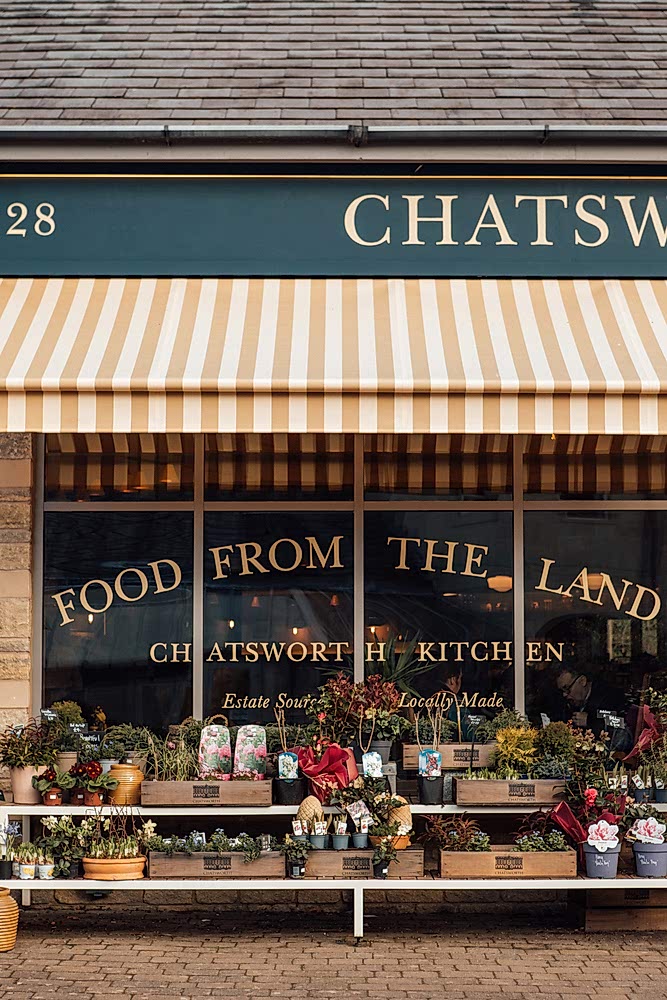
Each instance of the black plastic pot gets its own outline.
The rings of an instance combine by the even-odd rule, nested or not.
[[[274,800],[276,804],[283,805],[299,805],[306,796],[306,784],[305,779],[301,778],[291,779],[275,778],[273,782]]]
[[[439,805],[443,803],[443,777],[429,777],[422,775],[418,775],[418,786],[420,803],[428,805]]]
[[[373,865],[373,870],[374,878],[379,879],[386,879],[388,875],[388,862],[383,861]]]
[[[288,878],[295,879],[299,879],[305,877],[305,862],[295,862],[287,861],[286,869]]]
[[[82,863],[78,860],[70,861],[69,866],[69,873],[59,876],[62,878],[73,879],[78,879],[82,878]]]
[[[9,860],[0,860],[0,879],[4,880],[11,879],[12,875],[12,862]]]

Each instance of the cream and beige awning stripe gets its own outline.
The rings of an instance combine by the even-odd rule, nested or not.
[[[661,280],[235,279],[48,279],[1,279],[0,284],[0,429],[63,432],[290,432],[656,434],[667,429],[667,282]]]

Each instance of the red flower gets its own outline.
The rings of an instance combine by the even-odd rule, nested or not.
[[[324,712],[319,712],[317,716],[318,720],[321,722],[325,721],[326,717],[326,713]]]
[[[586,807],[590,809],[594,807],[597,799],[598,793],[596,789],[592,788],[587,788],[584,792],[584,796]]]
[[[52,767],[48,767],[42,774],[40,777],[48,781],[55,781],[56,777],[56,772]]]
[[[84,772],[91,780],[95,780],[100,776],[102,772],[102,768],[99,762],[93,761],[95,762],[89,762],[85,767]]]

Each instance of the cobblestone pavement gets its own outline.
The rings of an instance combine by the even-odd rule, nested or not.
[[[0,997],[4,1000],[190,1000],[197,998],[324,1000],[340,997],[364,1000],[434,1000],[439,997],[505,1000],[547,997],[603,998],[607,1000],[667,997],[667,978],[663,972],[667,949],[667,933],[587,935],[565,926],[546,927],[514,918],[453,917],[395,914],[391,920],[373,919],[360,946],[348,935],[350,915],[338,914],[334,920],[310,913],[279,918],[245,914],[135,914],[131,913],[67,914],[34,911],[23,915],[16,951],[0,955]]]

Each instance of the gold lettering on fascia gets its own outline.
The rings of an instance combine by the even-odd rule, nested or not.
[[[392,243],[392,227],[401,219],[401,232],[408,231],[402,246],[481,246],[483,241],[499,247],[519,245],[517,230],[528,231],[528,246],[554,246],[555,219],[563,213],[574,213],[569,245],[597,248],[609,240],[611,232],[606,216],[614,201],[620,210],[624,228],[622,234],[637,249],[645,240],[656,241],[663,249],[667,244],[667,208],[660,206],[654,196],[638,199],[636,194],[604,195],[592,190],[571,201],[567,194],[516,194],[510,209],[501,209],[493,193],[488,194],[476,220],[465,233],[455,221],[462,199],[460,195],[449,193],[431,195],[405,194],[392,198],[386,193],[368,192],[352,200],[345,209],[343,224],[348,238],[361,247],[372,248]],[[559,231],[562,231],[562,219],[558,217]],[[489,230],[491,235],[479,238]]]
[[[557,587],[555,560],[541,557],[542,568],[540,579],[534,590],[546,592],[566,598],[575,598],[586,603],[601,606],[605,603],[605,599],[624,615],[643,621],[650,621],[658,615],[661,607],[661,598],[657,591],[643,585],[635,583],[625,578],[615,581],[605,572],[593,573],[586,567],[582,567],[567,587],[563,582]]]

